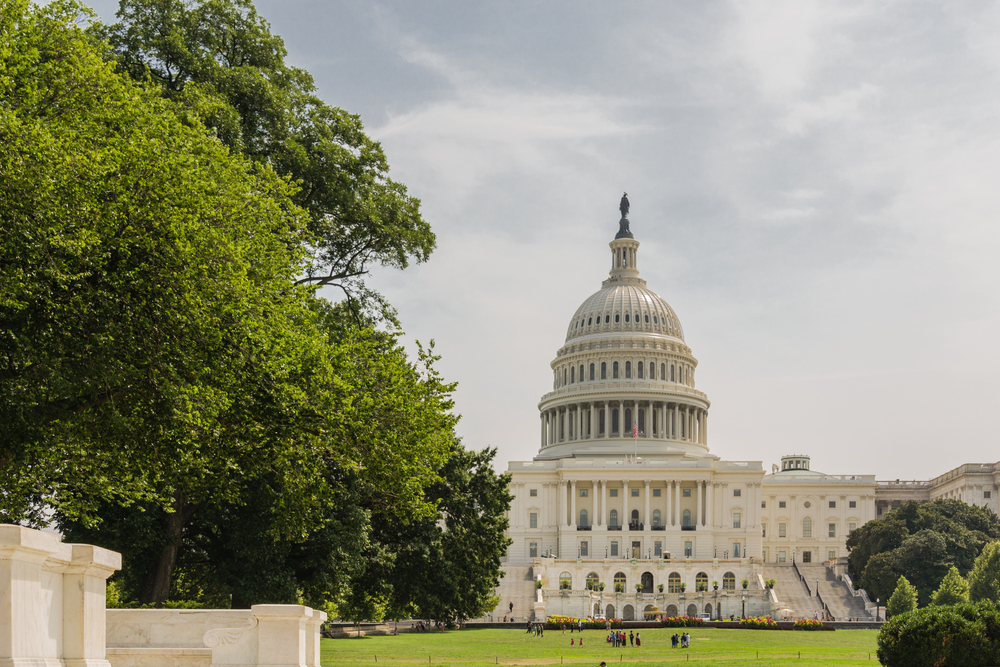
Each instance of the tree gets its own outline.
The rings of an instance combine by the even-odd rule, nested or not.
[[[895,590],[890,597],[886,606],[888,612],[892,617],[916,609],[918,596],[916,590],[904,576],[900,576]]]
[[[941,582],[939,587],[932,597],[932,605],[952,605],[969,601],[969,584],[961,575],[957,568],[952,566]]]
[[[1000,601],[1000,541],[994,541],[987,545],[982,551],[976,560],[973,568],[968,577],[969,585],[969,596],[972,601],[988,600],[995,603]]]
[[[110,57],[134,80],[153,83],[165,96],[186,106],[228,146],[255,161],[267,164],[300,185],[292,199],[309,213],[311,261],[301,281],[339,287],[351,299],[379,299],[360,282],[373,263],[403,269],[410,261],[425,262],[435,247],[435,236],[420,215],[418,199],[408,195],[405,186],[388,178],[389,166],[380,145],[365,135],[359,117],[323,103],[317,96],[313,80],[307,71],[286,65],[284,40],[273,33],[249,0],[122,0],[115,25],[94,30],[111,45]]]

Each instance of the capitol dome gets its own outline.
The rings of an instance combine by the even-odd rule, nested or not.
[[[694,387],[697,362],[685,342],[680,320],[667,301],[648,288],[638,272],[638,243],[631,234],[628,217],[621,218],[619,233],[610,243],[612,267],[600,290],[585,299],[568,325],[565,343],[552,362],[553,390],[540,399],[541,418],[541,447],[535,460],[636,456],[696,459],[710,458],[707,442],[707,414],[710,403],[706,395]]]

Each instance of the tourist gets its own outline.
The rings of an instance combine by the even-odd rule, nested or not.
[[[507,621],[507,616],[505,615],[503,619],[503,622],[506,623]]]
[[[529,620],[527,623],[526,633],[532,633],[533,631],[533,623]]]
[[[631,630],[628,636],[629,644],[629,645],[633,645],[634,643],[634,636],[632,631]]]
[[[571,646],[575,646],[575,639],[571,638]]]
[[[579,640],[579,646],[582,647],[583,645],[583,641],[582,636]]]
[[[600,667],[607,667],[607,663],[604,661],[602,661],[599,666]]]
[[[635,643],[636,647],[640,647],[641,645],[640,633],[636,631],[635,638]]]
[[[675,633],[671,636],[672,648],[677,648],[678,642],[678,635]]]

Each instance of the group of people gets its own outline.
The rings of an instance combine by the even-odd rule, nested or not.
[[[641,638],[639,633],[630,631],[626,637],[624,631],[613,631],[608,636],[606,641],[616,648],[632,645],[637,646],[641,646]]]
[[[535,637],[542,637],[544,633],[544,624],[542,623],[533,622],[529,621],[527,624],[527,633],[531,634]]]
[[[679,636],[675,633],[671,638],[672,648],[677,648],[679,642],[681,648],[689,648],[690,642],[690,635],[686,632],[685,632]]]

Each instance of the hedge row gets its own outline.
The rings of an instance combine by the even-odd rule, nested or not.
[[[995,603],[984,602],[926,607],[895,616],[885,623],[879,632],[877,654],[881,663],[887,667],[984,667],[1000,664],[1000,610]]]

